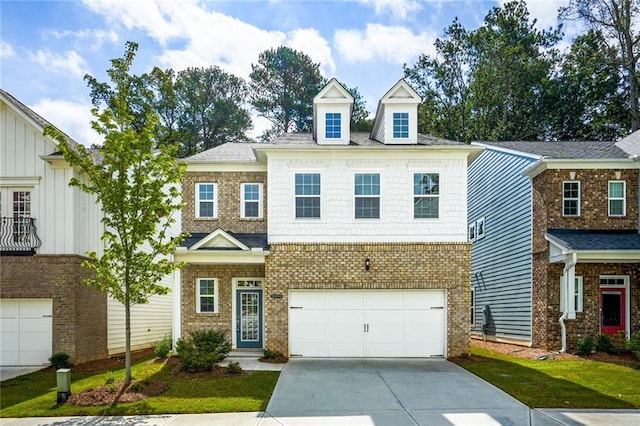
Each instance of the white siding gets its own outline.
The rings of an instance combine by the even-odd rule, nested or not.
[[[270,153],[268,163],[268,183],[269,193],[268,216],[269,242],[276,242],[443,242],[466,242],[466,165],[466,152],[443,151],[415,149],[411,150],[343,151],[302,153]],[[413,173],[440,173],[439,219],[413,219]],[[321,173],[321,219],[295,219],[294,173]],[[380,173],[381,188],[380,219],[355,219],[354,208],[354,173]]]
[[[73,174],[72,167],[54,166],[41,159],[40,156],[53,154],[57,149],[53,142],[42,135],[42,129],[4,103],[0,108],[0,186],[7,188],[16,188],[15,182],[23,178],[29,179],[30,185],[19,184],[20,189],[32,191],[31,209],[38,235],[43,245],[37,250],[37,254],[73,254],[84,255],[88,249],[95,249],[98,242],[99,214],[92,197],[74,188],[70,188],[68,184]]]

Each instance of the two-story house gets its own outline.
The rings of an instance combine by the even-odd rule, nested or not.
[[[77,170],[68,165],[57,148],[57,141],[42,135],[43,131],[50,123],[5,91],[0,90],[0,365],[45,365],[52,353],[63,352],[69,354],[74,363],[124,353],[125,326],[123,305],[95,289],[82,284],[82,279],[88,277],[88,271],[81,266],[88,251],[102,252],[102,212],[95,198],[68,184],[72,177],[80,177]],[[132,307],[132,348],[150,347],[153,343],[171,335],[172,296],[153,296],[149,304]],[[163,285],[172,287],[173,277],[164,279]],[[72,145],[78,143],[69,138]]]
[[[469,168],[469,238],[472,243],[472,284],[473,288],[472,333],[485,338],[554,349],[566,349],[575,346],[576,339],[624,330],[627,334],[640,331],[640,266],[639,204],[640,134],[636,133],[618,142],[485,142],[477,145],[487,148]]]
[[[185,336],[197,329],[228,330],[234,348],[268,348],[289,356],[404,357],[453,356],[469,351],[470,247],[466,237],[467,166],[483,149],[457,142],[429,137],[417,133],[417,108],[421,99],[404,80],[400,80],[380,100],[371,134],[351,133],[349,127],[353,98],[334,78],[313,99],[314,125],[313,133],[289,133],[270,143],[228,143],[185,159],[187,170],[183,185],[183,232],[192,234],[175,253],[176,260],[187,262],[180,273],[181,291],[176,294],[174,336]]]

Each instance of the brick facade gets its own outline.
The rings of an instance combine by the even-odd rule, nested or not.
[[[231,334],[232,328],[232,282],[233,278],[257,278],[264,277],[264,265],[256,264],[238,265],[188,264],[181,269],[181,316],[182,337],[187,337],[191,331],[211,329],[223,330]],[[196,282],[197,278],[216,278],[218,282],[218,313],[196,313]]]
[[[564,263],[549,263],[549,244],[545,238],[547,229],[624,230],[638,230],[638,170],[547,170],[533,179],[533,224],[532,257],[533,276],[532,291],[532,326],[533,346],[557,349],[561,346],[560,313],[560,278],[563,272]],[[568,344],[569,349],[574,347],[576,339],[588,336],[594,337],[600,331],[600,315],[599,284],[601,275],[625,275],[630,277],[631,323],[631,332],[640,332],[640,277],[638,264],[612,263],[578,263],[574,275],[583,277],[583,293],[584,312],[576,314],[576,320],[566,320]],[[581,182],[581,215],[577,217],[562,217],[562,181],[577,180]],[[608,217],[608,180],[626,180],[626,217]],[[575,172],[575,178],[571,179],[570,172]],[[620,173],[620,179],[616,177],[616,172]]]
[[[187,233],[206,232],[211,232],[218,228],[238,233],[267,233],[267,172],[187,172],[184,178],[182,187],[184,207],[182,213],[182,230]],[[218,205],[218,219],[195,218],[195,183],[217,183]],[[263,183],[263,217],[259,219],[244,219],[240,217],[241,183]]]
[[[69,354],[74,363],[107,357],[107,298],[106,293],[81,283],[83,278],[88,278],[90,272],[80,265],[85,258],[75,255],[38,255],[34,256],[9,256],[0,258],[0,297],[5,299],[26,298],[49,298],[53,300],[52,353],[63,352]]]
[[[288,289],[445,289],[447,293],[447,356],[451,357],[469,351],[470,261],[470,245],[465,243],[455,244],[422,243],[320,244],[281,243],[271,245],[271,254],[266,258],[265,305],[265,335],[267,348],[288,354]],[[370,258],[371,266],[369,271],[364,271],[365,258]],[[282,294],[283,299],[273,299],[269,296],[274,293]]]

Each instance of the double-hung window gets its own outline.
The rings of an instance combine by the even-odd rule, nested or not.
[[[409,138],[409,114],[405,112],[393,112],[393,138]]]
[[[241,186],[241,218],[262,218],[263,213],[262,200],[262,183],[243,183]]]
[[[195,194],[196,201],[195,212],[197,218],[217,218],[217,184],[213,183],[196,183]]]
[[[218,286],[217,279],[213,278],[201,278],[196,280],[196,311],[199,313],[218,313]]]
[[[583,312],[583,277],[579,276],[575,276],[574,283],[569,285],[569,289],[568,299],[565,293],[565,288],[562,276],[560,280],[560,310],[562,313],[566,306],[567,312]]]
[[[580,216],[580,181],[564,181],[563,184],[563,216]]]
[[[414,173],[413,186],[414,218],[439,218],[439,173]]]
[[[320,218],[320,202],[321,190],[320,173],[297,173],[295,176],[295,218]]]
[[[357,173],[355,176],[354,188],[355,200],[355,218],[358,219],[364,218],[375,219],[380,218],[380,173]]]
[[[31,202],[31,191],[25,190],[17,190],[3,189],[0,193],[0,216],[11,214],[11,218],[3,219],[3,226],[6,230],[11,229],[14,242],[22,242],[27,241],[31,232],[31,213],[32,209]],[[3,206],[3,202],[8,204]]]
[[[609,212],[609,216],[626,216],[626,181],[609,181],[608,186],[608,196]]]
[[[341,113],[325,113],[325,137],[328,139],[341,139]]]

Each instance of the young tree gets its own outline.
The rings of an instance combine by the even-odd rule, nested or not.
[[[169,231],[181,206],[179,186],[185,167],[177,162],[174,145],[165,145],[154,151],[157,116],[149,104],[139,100],[149,94],[138,92],[138,78],[129,73],[137,48],[137,43],[127,42],[124,58],[114,59],[108,73],[111,83],[99,83],[91,76],[84,77],[92,91],[99,85],[101,90],[110,96],[94,100],[92,127],[105,139],[97,161],[83,146],[72,147],[63,134],[53,127],[47,127],[44,132],[58,141],[58,146],[67,161],[80,170],[80,178],[73,178],[69,184],[94,195],[102,207],[105,230],[102,236],[104,247],[103,253],[89,252],[85,267],[95,272],[95,277],[84,282],[99,288],[125,306],[126,366],[125,384],[131,382],[131,334],[130,313],[132,305],[146,303],[151,295],[168,293],[169,289],[159,284],[160,279],[180,266],[173,263],[168,257],[180,242],[180,238],[173,238]]]
[[[571,0],[569,6],[560,10],[561,16],[570,19],[580,19],[586,22],[590,29],[594,30],[594,34],[598,35],[603,44],[617,49],[618,53],[613,59],[611,63],[623,70],[626,80],[628,100],[631,113],[631,132],[640,129],[640,72],[638,65],[640,57],[640,0]]]
[[[267,139],[289,131],[307,132],[312,130],[312,117],[313,113],[312,100],[321,88],[325,81],[320,73],[319,64],[313,62],[309,56],[304,53],[281,45],[276,49],[270,49],[260,53],[257,65],[252,63],[252,72],[250,73],[251,103],[261,116],[265,117],[271,121],[273,127],[264,134],[262,139]]]

